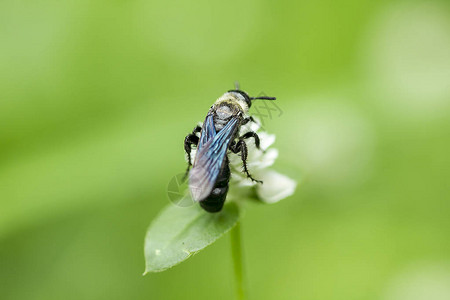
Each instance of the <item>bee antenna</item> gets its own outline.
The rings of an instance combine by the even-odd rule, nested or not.
[[[263,96],[259,97],[249,97],[250,100],[262,99],[263,100],[276,100],[276,97],[272,97]]]

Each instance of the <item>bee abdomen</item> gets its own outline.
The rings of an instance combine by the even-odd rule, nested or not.
[[[230,171],[228,163],[228,159],[226,159],[223,164],[222,169],[218,177],[215,185],[210,194],[207,198],[200,202],[200,206],[207,211],[212,213],[215,212],[219,212],[222,208],[224,204],[228,191],[229,187]]]
[[[220,188],[214,188],[209,197],[204,200],[200,202],[200,206],[207,211],[212,213],[215,212],[219,212],[223,207],[226,197],[228,190],[228,184],[226,187]]]

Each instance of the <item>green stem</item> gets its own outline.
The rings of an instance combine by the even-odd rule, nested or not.
[[[241,233],[240,222],[238,221],[234,228],[231,231],[231,246],[232,254],[234,265],[234,269],[236,284],[236,295],[238,300],[245,300],[246,299],[243,264],[242,246]]]

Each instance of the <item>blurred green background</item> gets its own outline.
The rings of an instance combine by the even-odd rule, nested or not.
[[[0,299],[233,299],[232,265],[228,235],[179,266],[162,273],[141,276],[144,269],[143,242],[146,228],[160,209],[169,203],[165,190],[171,178],[185,170],[183,138],[203,118],[213,101],[239,80],[242,88],[252,94],[275,95],[284,114],[267,119],[266,130],[277,135],[276,146],[281,154],[274,167],[301,182],[295,195],[275,205],[250,205],[242,223],[250,299],[450,299],[450,117],[450,5],[445,1],[234,1],[214,2],[202,0],[190,3],[182,1],[0,1]]]

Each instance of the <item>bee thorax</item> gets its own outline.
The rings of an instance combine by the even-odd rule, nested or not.
[[[223,105],[218,108],[217,107],[216,113],[217,119],[222,120],[227,120],[231,118],[233,113],[231,109],[228,105]]]
[[[228,123],[235,113],[235,109],[234,111],[229,105],[221,105],[216,108],[214,118],[214,122],[215,128],[217,132],[219,131]]]

